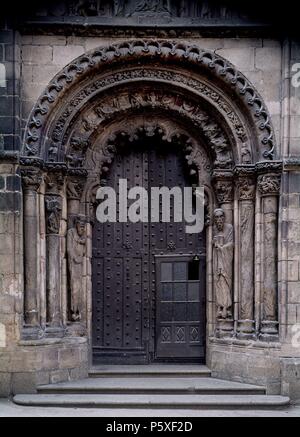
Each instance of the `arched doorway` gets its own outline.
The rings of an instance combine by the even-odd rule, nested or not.
[[[199,234],[187,233],[184,220],[174,222],[174,202],[170,201],[170,221],[164,222],[161,215],[159,222],[148,221],[133,223],[128,220],[124,222],[104,223],[95,222],[93,232],[93,361],[99,363],[128,364],[147,363],[155,361],[176,362],[205,362],[205,328],[206,322],[205,299],[206,278],[205,271],[206,260],[205,253],[205,230]],[[167,187],[169,189],[179,188],[183,194],[184,187],[191,187],[197,178],[191,176],[185,159],[182,145],[163,141],[154,131],[151,137],[144,136],[130,145],[125,143],[116,156],[104,182],[106,187],[112,187],[117,194],[117,216],[119,215],[121,196],[120,191],[120,181],[126,181],[126,192],[134,187],[144,187],[149,195],[149,203],[151,188]]]
[[[23,188],[24,214],[24,338],[56,338],[83,337],[91,345],[93,322],[92,282],[92,227],[94,219],[96,191],[107,176],[118,152],[118,137],[128,138],[127,146],[135,141],[141,131],[149,136],[157,128],[162,139],[168,142],[179,142],[191,174],[197,175],[199,184],[205,186],[208,202],[208,219],[206,233],[206,346],[208,363],[222,374],[224,368],[232,373],[232,351],[252,350],[263,342],[276,342],[280,336],[278,316],[278,244],[277,239],[278,197],[280,190],[282,162],[277,160],[274,130],[262,98],[245,76],[226,60],[212,52],[182,43],[144,40],[126,42],[93,50],[70,63],[51,81],[32,110],[25,132],[23,155],[20,159]],[[72,280],[68,275],[74,261],[72,247],[81,246],[78,268]],[[70,317],[69,304],[73,299],[80,307],[77,318]],[[78,216],[85,216],[84,235],[79,237]],[[215,256],[219,249],[228,255],[222,261]],[[218,209],[219,225],[214,222],[214,212]],[[37,235],[32,217],[42,230]],[[218,275],[220,271],[227,280],[219,281]],[[224,241],[221,245],[215,242],[219,239]],[[224,247],[228,242],[230,250]],[[242,369],[249,369],[248,363]]]

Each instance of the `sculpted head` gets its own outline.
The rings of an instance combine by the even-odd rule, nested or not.
[[[225,214],[223,210],[224,209],[219,208],[214,211],[214,223],[218,231],[222,231],[224,229],[225,219]]]
[[[85,228],[86,222],[84,217],[82,216],[78,216],[75,221],[75,225],[77,232],[79,236],[79,237],[83,237],[85,234]]]

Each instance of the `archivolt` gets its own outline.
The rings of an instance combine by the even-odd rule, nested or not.
[[[63,97],[69,101],[76,89],[82,89],[84,83],[90,83],[90,93],[96,85],[95,81],[91,83],[88,78],[93,78],[95,74],[100,74],[99,86],[105,85],[105,78],[101,83],[101,74],[106,71],[130,65],[135,66],[143,62],[152,68],[152,65],[160,66],[176,65],[177,71],[168,73],[175,79],[181,80],[179,76],[181,71],[191,71],[190,80],[186,74],[183,86],[190,89],[196,89],[195,76],[204,77],[209,84],[215,82],[222,86],[225,105],[232,100],[232,91],[236,92],[234,99],[244,116],[244,120],[256,142],[260,143],[260,154],[255,159],[273,159],[274,153],[274,132],[269,116],[262,99],[250,82],[227,61],[219,56],[212,52],[203,50],[198,47],[167,41],[131,41],[94,50],[80,57],[66,67],[53,79],[39,99],[30,116],[25,134],[24,156],[39,156],[44,158],[41,146],[49,125],[53,126],[53,122],[57,122],[57,116],[53,116]],[[229,119],[236,114],[226,112],[223,104],[223,113]],[[221,98],[212,92],[209,97],[212,101]],[[121,81],[125,79],[120,71],[115,73]],[[145,80],[142,69],[137,73],[140,75],[139,80]],[[208,88],[201,84],[204,95]]]

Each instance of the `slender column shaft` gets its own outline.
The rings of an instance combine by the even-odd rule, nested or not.
[[[38,217],[39,213],[38,200],[38,195],[37,191],[41,183],[42,179],[39,170],[33,169],[23,169],[22,172],[24,207],[23,211],[24,227],[24,286],[25,290],[24,299],[24,313],[25,325],[32,326],[39,326],[38,281],[38,258],[37,254],[38,244]]]

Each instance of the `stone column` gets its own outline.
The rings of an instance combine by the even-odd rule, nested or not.
[[[24,228],[24,287],[25,291],[24,298],[24,317],[25,327],[37,327],[40,325],[39,314],[39,302],[38,298],[39,294],[38,283],[38,235],[39,213],[38,190],[42,181],[42,176],[39,169],[31,168],[25,168],[21,170],[23,188],[24,208],[23,212]]]
[[[62,311],[62,305],[61,286],[62,279],[61,270],[60,231],[62,212],[62,198],[60,194],[60,190],[63,184],[63,179],[62,174],[58,173],[47,175],[47,187],[45,195],[46,227],[46,253],[47,263],[46,268],[47,272],[46,287],[47,321],[46,335],[49,337],[54,336],[60,336],[63,334]]]
[[[262,317],[260,339],[267,341],[278,340],[278,248],[278,199],[281,182],[281,175],[274,173],[260,175],[258,179],[258,188],[262,198],[263,232],[263,240],[262,257],[263,261],[262,268],[262,306]]]
[[[254,296],[255,292],[254,285],[254,232],[255,210],[255,202],[256,188],[255,184],[254,167],[237,167],[236,172],[238,177],[237,182],[237,186],[239,205],[239,294],[239,304],[238,337],[242,339],[249,339],[254,338],[255,334],[254,307]]]
[[[234,192],[233,185],[233,173],[229,170],[214,170],[213,178],[218,207],[224,211],[225,215],[225,226],[233,228],[233,196]],[[231,295],[232,305],[230,309],[227,313],[226,317],[221,317],[217,314],[216,336],[221,338],[226,337],[232,337],[234,333],[234,320],[233,316],[234,310],[233,283],[233,261],[232,264],[232,271],[229,273],[231,277]],[[234,234],[232,231],[232,237],[234,240]],[[215,277],[215,272],[213,272],[213,276]],[[215,289],[215,283],[214,285],[214,291]]]

